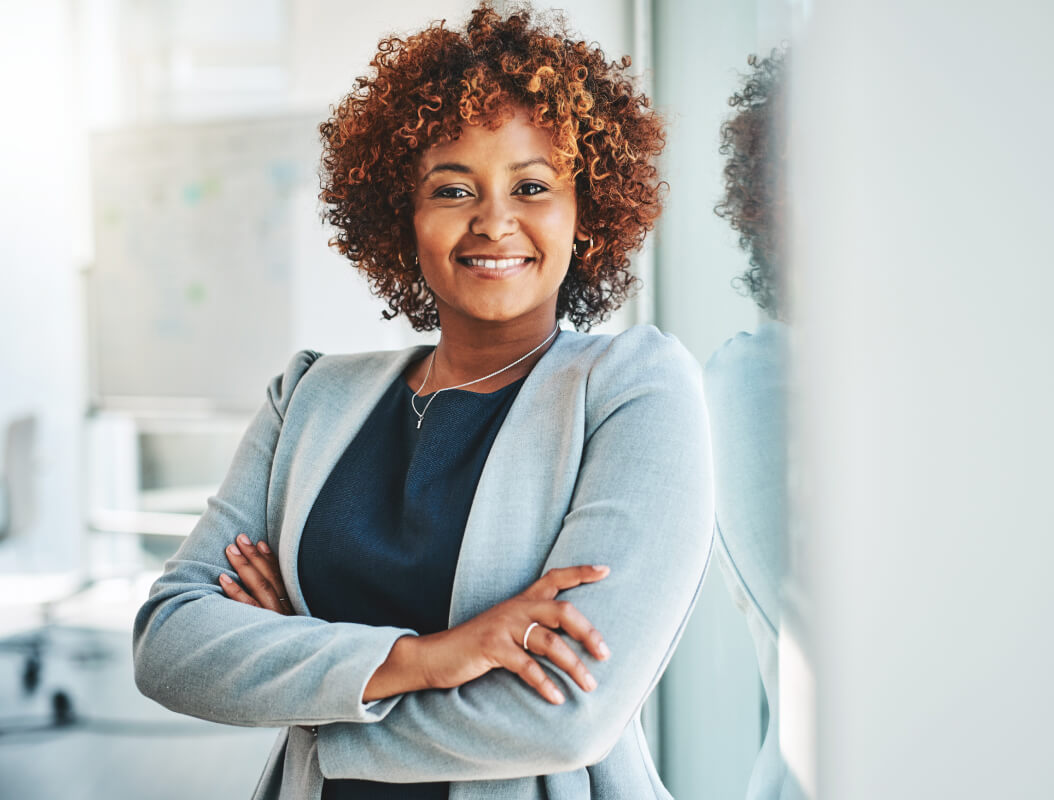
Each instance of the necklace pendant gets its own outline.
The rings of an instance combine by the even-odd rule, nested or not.
[[[423,419],[423,417],[421,418],[419,418],[416,428],[419,430],[421,427]]]

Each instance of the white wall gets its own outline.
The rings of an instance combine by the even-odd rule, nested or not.
[[[1054,265],[1050,244],[1054,65],[1049,56],[1054,10],[1046,1],[1012,0],[997,5],[944,2],[834,0],[816,5],[813,30],[799,49],[793,146],[800,347],[801,439],[807,483],[805,528],[810,558],[799,566],[799,579],[812,587],[811,653],[818,678],[819,797],[833,800],[1054,797],[1054,736],[1051,732],[1054,596],[1050,574],[1054,551],[1051,493],[1054,410]]]

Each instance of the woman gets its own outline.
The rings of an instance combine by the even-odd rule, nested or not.
[[[695,598],[709,557],[712,514],[706,422],[698,366],[675,340],[645,326],[612,338],[560,331],[559,317],[585,328],[619,306],[633,285],[627,259],[658,215],[658,181],[652,162],[662,146],[661,125],[617,65],[557,27],[534,24],[525,10],[504,18],[482,5],[461,34],[437,25],[407,39],[382,41],[373,68],[322,126],[326,215],[338,232],[332,244],[366,275],[393,315],[406,314],[417,329],[441,328],[438,346],[340,357],[301,352],[269,387],[267,401],[247,431],[223,486],[140,610],[135,627],[136,677],[140,690],[174,710],[231,724],[283,726],[255,797],[666,798],[643,741],[638,712],[671,655]]]

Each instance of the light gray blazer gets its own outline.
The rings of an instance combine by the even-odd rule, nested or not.
[[[309,616],[297,573],[297,547],[306,518],[326,478],[386,388],[426,349],[336,356],[299,353],[269,387],[267,400],[245,433],[229,472],[198,524],[153,587],[134,626],[135,675],[140,690],[172,710],[235,725],[284,726],[257,787],[255,798],[319,798],[323,776],[398,782],[451,781],[450,800],[579,800],[585,798],[668,798],[648,754],[638,714],[673,652],[697,596],[712,550],[713,509],[708,431],[699,366],[679,343],[650,326],[639,326],[615,337],[562,332],[526,379],[493,445],[479,482],[462,541],[448,620],[454,626],[520,592],[551,567],[597,563],[611,565],[607,579],[562,593],[603,633],[613,656],[599,663],[565,635],[600,683],[595,691],[586,693],[545,659],[539,659],[568,700],[553,707],[513,673],[498,669],[458,688],[407,693],[366,704],[361,699],[368,680],[406,629],[326,622]],[[218,575],[229,569],[223,550],[240,532],[267,539],[279,558],[288,593],[298,615],[287,617],[229,600],[219,590]]]
[[[704,369],[706,397],[711,419],[716,495],[716,518],[715,557],[725,575],[730,594],[744,614],[755,645],[759,669],[769,708],[768,723],[747,789],[746,800],[794,800],[802,796],[781,755],[779,739],[780,707],[779,699],[778,638],[781,615],[781,591],[786,572],[788,543],[787,428],[789,333],[786,324],[770,320],[760,325],[755,334],[738,333],[711,356]]]

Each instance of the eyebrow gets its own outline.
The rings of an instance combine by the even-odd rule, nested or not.
[[[510,165],[509,170],[515,172],[534,165],[542,165],[547,167],[555,173],[557,171],[554,166],[550,163],[548,159],[541,157],[536,157],[536,158]]]
[[[433,174],[439,172],[452,172],[462,174],[472,174],[472,169],[466,165],[455,162],[444,162],[434,166],[425,173],[421,180],[426,180]],[[535,165],[542,165],[547,167],[556,174],[557,171],[554,166],[544,157],[537,157],[525,161],[512,164],[508,168],[510,172],[516,172]]]
[[[423,181],[430,177],[433,173],[442,172],[452,172],[464,174],[471,174],[471,169],[467,166],[462,164],[451,162],[437,164],[427,171],[421,180]]]

